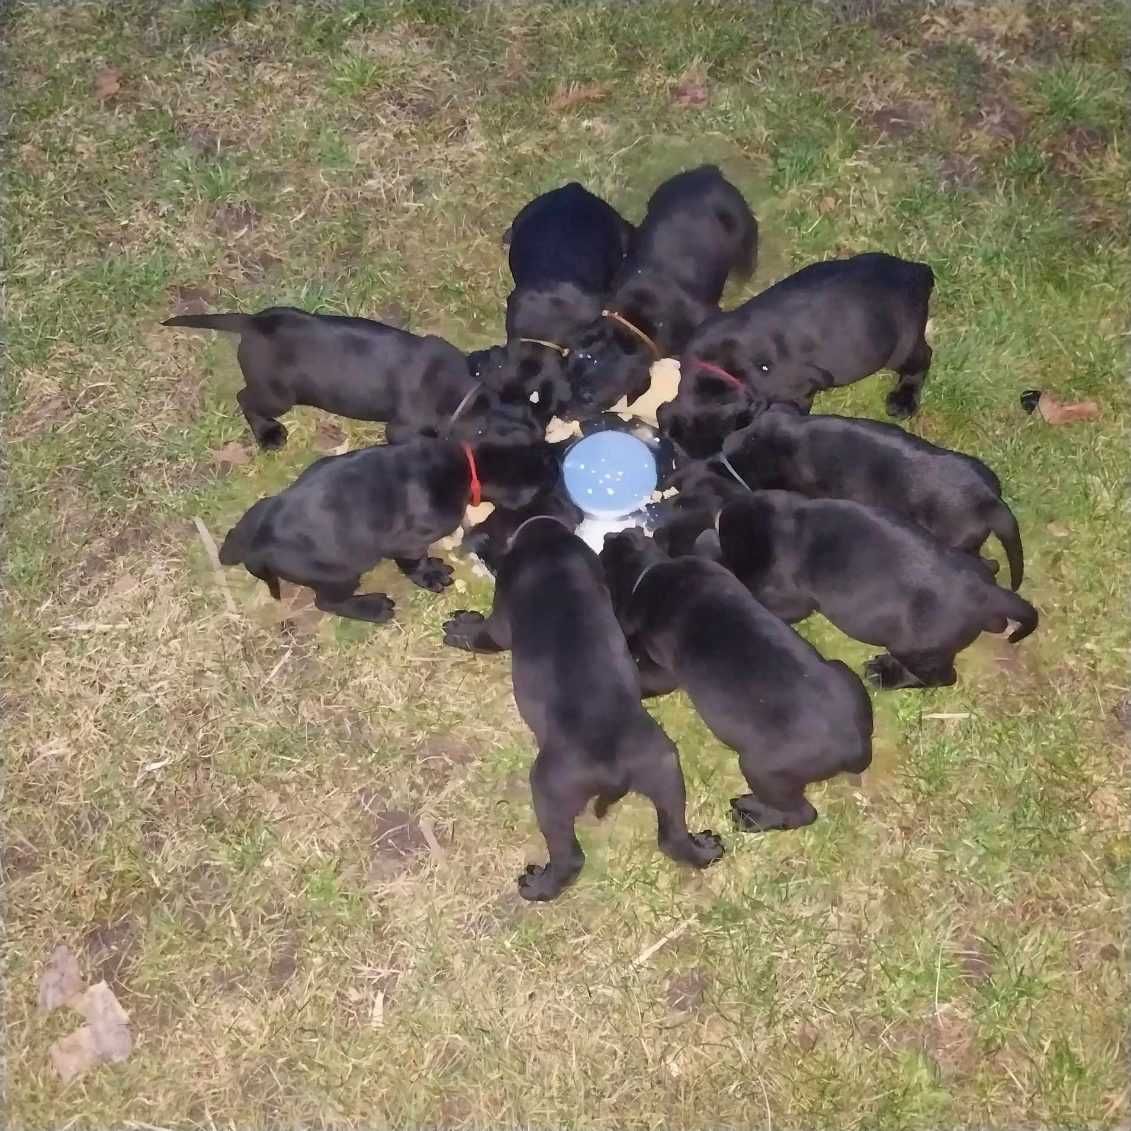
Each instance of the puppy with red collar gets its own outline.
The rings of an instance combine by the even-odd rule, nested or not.
[[[518,445],[484,442],[475,445],[431,439],[396,445],[379,445],[317,460],[283,491],[254,504],[227,535],[219,554],[222,565],[241,564],[279,599],[279,579],[313,589],[318,610],[379,624],[393,616],[394,602],[384,593],[356,594],[362,576],[382,560],[392,558],[403,573],[420,587],[439,593],[452,582],[452,567],[427,554],[429,546],[458,528],[468,506],[487,500],[504,507],[521,507],[556,483],[561,470],[552,446],[544,442]]]

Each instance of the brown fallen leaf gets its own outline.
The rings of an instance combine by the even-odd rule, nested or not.
[[[60,1077],[67,1082],[97,1065],[101,1060],[93,1032],[90,1026],[84,1025],[65,1037],[59,1039],[50,1046],[49,1053],[53,1064]]]
[[[708,92],[703,76],[693,73],[688,73],[682,77],[672,91],[672,99],[677,105],[687,108],[705,106],[708,101]]]
[[[121,74],[117,68],[108,67],[97,72],[94,79],[93,88],[95,96],[99,101],[105,101],[118,94],[121,88]]]
[[[564,110],[580,104],[602,101],[609,97],[612,87],[606,83],[593,82],[582,84],[574,83],[559,86],[550,100],[550,108],[554,110]]]
[[[314,446],[318,451],[326,453],[338,453],[345,450],[348,443],[347,437],[343,429],[331,421],[319,421],[316,428],[314,438]]]
[[[218,449],[213,450],[211,454],[213,462],[222,470],[245,465],[250,461],[250,454],[246,447],[238,441],[230,441]]]
[[[68,1002],[82,991],[83,983],[76,956],[66,945],[60,944],[53,951],[39,979],[39,1008],[41,1012],[48,1012]]]
[[[132,1038],[129,1028],[129,1017],[106,982],[100,981],[92,986],[74,1003],[74,1007],[85,1017],[94,1037],[94,1043],[100,1059],[115,1062],[125,1061],[132,1049]]]
[[[1100,415],[1100,406],[1093,400],[1069,403],[1060,402],[1050,394],[1042,392],[1038,400],[1037,409],[1043,419],[1050,425],[1055,425],[1094,420]]]
[[[1047,532],[1056,538],[1065,538],[1071,536],[1071,530],[1063,524],[1055,522],[1046,525]]]

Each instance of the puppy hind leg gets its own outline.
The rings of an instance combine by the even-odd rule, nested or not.
[[[384,593],[356,594],[355,590],[360,582],[358,577],[351,583],[342,583],[330,585],[313,586],[315,593],[315,607],[321,611],[347,618],[378,624],[388,621],[394,615],[395,603]]]
[[[926,342],[925,337],[921,337],[906,360],[896,367],[899,378],[895,387],[887,397],[886,408],[888,415],[896,419],[905,419],[915,414],[920,406],[922,388],[928,374],[933,354],[931,347]]]
[[[656,809],[658,828],[658,844],[661,851],[671,859],[700,868],[705,868],[720,858],[725,849],[721,838],[710,829],[690,834],[686,822],[686,790],[677,750],[666,738],[663,747],[656,753],[650,752],[642,762],[634,767],[630,777],[630,789],[648,798]]]
[[[546,865],[528,865],[517,881],[520,897],[533,901],[553,900],[566,887],[573,883],[583,868],[585,857],[575,832],[575,822],[592,793],[576,776],[555,769],[560,763],[560,755],[541,749],[531,769],[530,777],[533,805],[538,824],[547,845],[549,859]]]
[[[930,687],[952,686],[957,680],[953,655],[942,656],[932,653],[905,653],[898,656],[884,653],[867,662],[864,669],[865,681],[880,690],[916,689]]]
[[[237,393],[237,401],[258,445],[265,450],[278,450],[285,445],[288,433],[286,427],[265,410],[261,400],[257,398],[250,388],[245,387]],[[275,409],[278,414],[293,406],[286,405]]]
[[[740,767],[752,793],[731,799],[732,814],[738,827],[748,831],[760,832],[775,829],[796,829],[813,823],[817,818],[817,811],[805,797],[804,786],[780,774],[768,773],[757,756],[740,752]]]

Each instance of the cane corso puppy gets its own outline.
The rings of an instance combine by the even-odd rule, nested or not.
[[[227,313],[174,316],[162,325],[212,329],[240,335],[237,356],[245,383],[236,398],[259,447],[278,450],[286,443],[287,428],[276,419],[296,405],[308,405],[348,418],[386,423],[386,441],[395,444],[423,436],[449,436],[460,440],[541,438],[544,431],[521,398],[502,399],[497,392],[484,388],[471,372],[467,356],[438,336],[421,337],[368,319],[311,313],[288,307],[274,307],[255,314]]]
[[[555,483],[561,469],[550,445],[543,442],[521,445],[482,442],[472,446],[451,441],[425,439],[394,446],[380,445],[317,460],[287,488],[254,504],[227,535],[219,554],[222,565],[242,564],[279,599],[279,579],[314,589],[316,608],[345,617],[381,624],[392,616],[395,603],[384,593],[356,594],[362,576],[382,560],[392,558],[403,573],[421,587],[438,593],[451,583],[452,567],[426,554],[430,545],[458,528],[468,505],[486,499],[504,507],[520,507]]]
[[[571,398],[566,372],[567,345],[582,328],[597,319],[628,247],[633,228],[605,201],[573,182],[532,199],[516,216],[503,241],[509,245],[509,263],[515,285],[508,298],[506,310],[507,345],[471,354],[473,369],[485,383],[512,399],[533,403],[535,414],[544,425]]]
[[[716,460],[717,459],[687,462],[665,481],[665,487],[675,487],[678,493],[668,500],[667,513],[658,523],[653,533],[654,542],[669,556],[673,558],[691,554],[700,535],[713,528],[718,512],[730,501],[749,491]]]
[[[796,492],[815,498],[839,498],[888,509],[917,524],[948,547],[977,555],[992,533],[1001,541],[1009,564],[1011,587],[1016,591],[1023,579],[1023,548],[1017,522],[1001,496],[1001,483],[991,469],[975,458],[931,444],[890,424],[831,415],[807,415],[778,405],[726,440],[723,451],[731,466],[751,489],[777,489]],[[996,573],[997,562],[987,562]]]
[[[573,503],[565,489],[563,481],[559,481],[553,488],[542,492],[526,505],[516,509],[495,508],[489,516],[466,532],[461,543],[463,548],[476,555],[493,575],[497,575],[510,540],[522,524],[533,517],[544,516],[555,518],[572,532],[579,526],[584,517],[583,511]]]
[[[609,407],[627,394],[629,402],[648,390],[650,366],[660,357],[680,355],[697,326],[716,311],[728,277],[747,278],[755,267],[758,225],[744,197],[715,166],[706,165],[678,174],[659,186],[649,201],[643,221],[636,230],[605,312],[574,338],[567,367],[573,398],[568,415],[581,419]]]
[[[787,491],[759,491],[730,502],[719,514],[717,551],[721,560],[765,607],[787,622],[797,622],[816,610],[851,638],[888,649],[865,666],[866,678],[881,689],[948,686],[956,682],[955,657],[983,632],[1004,633],[1010,621],[1018,623],[1008,639],[1014,644],[1036,630],[1037,610],[1018,595],[995,584],[992,573],[979,558],[948,548],[917,526],[891,512],[844,500],[813,500]],[[707,550],[701,540],[696,552]]]
[[[687,375],[682,375],[676,397],[657,409],[657,420],[661,433],[669,438],[683,455],[695,460],[707,458],[719,452],[725,439],[734,432],[750,424],[766,407],[766,402],[747,385],[720,368],[695,365]]]
[[[516,533],[499,571],[491,615],[461,611],[445,624],[445,643],[474,652],[512,651],[512,681],[516,705],[539,745],[530,778],[535,813],[550,855],[547,866],[528,866],[518,881],[519,893],[528,900],[550,900],[576,879],[585,861],[575,834],[575,820],[593,797],[598,817],[629,791],[643,794],[656,806],[659,848],[672,859],[701,868],[719,859],[724,848],[713,832],[688,833],[685,815],[685,786],[676,747],[641,704],[638,672],[615,616],[598,559],[589,548],[554,518],[542,516],[528,520]]]
[[[637,528],[607,536],[601,556],[617,614],[639,668],[644,695],[682,688],[716,738],[738,753],[740,768],[752,792],[730,802],[739,825],[756,830],[797,828],[814,822],[818,813],[805,797],[805,787],[843,772],[860,773],[870,764],[873,722],[870,700],[860,680],[840,661],[826,661],[808,642],[758,603],[735,577],[719,564],[697,557],[670,559]]]
[[[887,399],[888,415],[902,419],[916,412],[933,353],[924,336],[934,278],[929,266],[881,253],[868,253],[809,265],[731,310],[714,316],[695,329],[681,355],[681,370],[686,376],[699,362],[716,366],[746,384],[765,401],[791,402],[807,410],[820,390],[850,384],[887,367],[899,375],[898,383]]]

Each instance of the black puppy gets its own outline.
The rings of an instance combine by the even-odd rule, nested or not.
[[[694,332],[681,355],[681,370],[686,376],[698,362],[709,362],[741,380],[766,401],[787,401],[808,409],[817,391],[854,382],[887,367],[899,373],[899,381],[887,399],[888,414],[901,419],[916,412],[933,353],[924,336],[934,278],[929,266],[880,253],[870,253],[812,264],[767,289],[733,310],[714,315]]]
[[[577,419],[603,410],[627,395],[630,401],[648,391],[650,366],[660,357],[679,355],[699,324],[716,312],[728,276],[748,277],[755,267],[758,224],[743,196],[715,166],[706,165],[679,174],[660,185],[650,199],[644,219],[635,232],[606,312],[573,339],[567,370],[574,397],[569,413]]]
[[[461,610],[445,626],[445,643],[479,653],[511,650],[513,691],[520,714],[535,736],[539,749],[530,774],[534,810],[549,851],[548,866],[528,866],[518,881],[520,895],[531,900],[551,900],[576,879],[585,861],[575,834],[575,821],[592,797],[598,817],[630,790],[645,795],[657,812],[659,848],[672,859],[702,868],[717,860],[724,850],[721,840],[710,831],[690,835],[686,827],[684,782],[677,749],[641,704],[637,671],[613,611],[597,556],[555,519],[538,516],[519,528],[501,565],[490,616]]]
[[[662,433],[670,439],[687,458],[702,459],[719,452],[725,439],[734,432],[746,426],[766,408],[766,402],[745,384],[725,371],[705,363],[691,367],[693,371],[682,377],[674,400],[658,406],[657,421]]]
[[[348,418],[386,423],[386,441],[394,444],[425,435],[471,440],[485,438],[538,439],[544,432],[522,400],[504,402],[498,393],[484,388],[471,373],[466,356],[439,336],[422,337],[368,319],[308,313],[295,308],[274,307],[255,314],[229,313],[174,316],[162,324],[219,330],[241,335],[237,356],[246,383],[236,398],[259,446],[276,450],[286,443],[287,429],[276,418],[297,405],[308,405]]]
[[[992,532],[1001,541],[1009,563],[1011,588],[1017,590],[1023,579],[1023,549],[1017,522],[1001,496],[1001,485],[996,475],[980,460],[935,445],[888,424],[833,415],[805,415],[778,405],[726,440],[722,450],[734,470],[751,489],[780,489],[820,498],[839,498],[888,509],[917,524],[947,546],[976,555]],[[997,562],[987,562],[996,573]]]
[[[493,575],[497,575],[510,540],[521,526],[529,519],[540,516],[554,517],[572,533],[584,519],[583,511],[572,502],[561,481],[552,488],[542,492],[526,505],[515,509],[497,507],[488,517],[470,529],[463,537],[461,546],[478,557]]]
[[[509,245],[509,263],[515,285],[506,302],[507,345],[472,354],[473,367],[482,381],[516,399],[533,400],[535,414],[546,423],[571,396],[565,370],[569,342],[584,326],[599,317],[606,296],[623,261],[633,229],[609,204],[574,181],[531,200],[516,216],[503,241]]]
[[[748,493],[748,489],[713,460],[687,462],[665,481],[665,488],[676,487],[678,494],[668,502],[667,512],[653,532],[653,540],[667,555],[673,558],[691,554],[700,535],[714,527],[716,516],[729,501]]]
[[[345,617],[381,624],[392,616],[395,603],[383,593],[355,594],[363,575],[383,559],[392,558],[403,573],[421,587],[438,593],[451,583],[451,566],[427,555],[428,547],[457,528],[470,502],[476,506],[482,497],[503,506],[518,507],[555,482],[560,470],[550,446],[543,442],[519,446],[485,442],[472,446],[451,441],[421,440],[394,446],[382,445],[317,460],[283,491],[255,503],[228,534],[218,555],[224,565],[243,564],[249,573],[266,583],[273,597],[279,599],[279,578],[314,589],[316,608]]]
[[[873,721],[870,700],[859,679],[841,661],[826,661],[809,643],[759,604],[736,578],[716,563],[691,556],[672,561],[638,529],[607,536],[600,556],[612,594],[614,606],[640,671],[644,695],[682,688],[716,738],[739,753],[739,765],[752,793],[730,800],[737,823],[749,829],[797,828],[814,822],[818,813],[805,797],[805,787],[843,772],[860,773],[870,764]]]
[[[885,689],[952,685],[956,680],[954,657],[984,632],[1004,632],[1012,620],[1019,625],[1008,638],[1012,644],[1033,633],[1039,621],[1036,609],[1018,595],[995,585],[992,574],[980,559],[946,547],[917,526],[888,511],[842,500],[812,500],[787,491],[760,491],[727,504],[718,517],[718,549],[722,561],[765,607],[784,620],[795,623],[817,610],[851,638],[889,649],[866,664],[865,675],[875,686]]]

